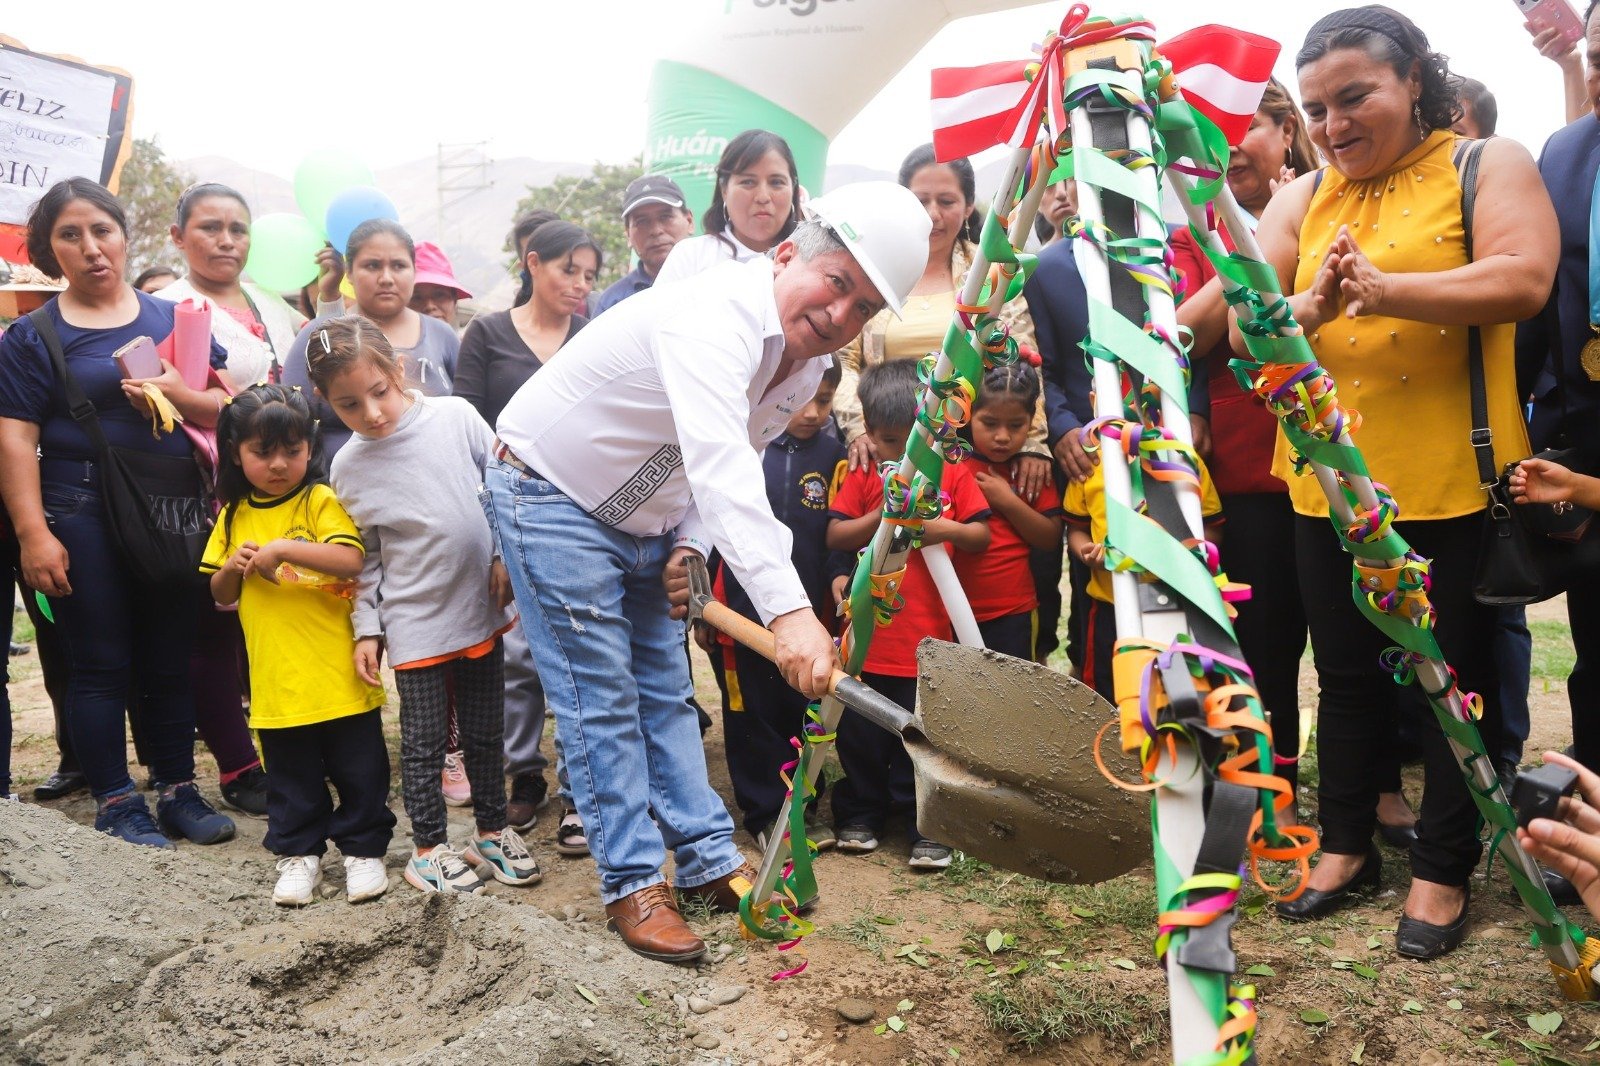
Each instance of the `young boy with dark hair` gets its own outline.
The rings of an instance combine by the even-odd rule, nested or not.
[[[921,836],[914,825],[915,797],[911,761],[898,737],[848,712],[839,723],[837,750],[846,776],[833,789],[833,809],[839,849],[863,853],[874,851],[888,816],[903,810],[913,814],[909,863],[915,869],[942,870],[950,864],[951,848]],[[904,603],[888,625],[876,630],[860,677],[867,684],[913,712],[915,708],[917,680],[916,646],[926,636],[952,640],[952,626],[920,550],[912,552],[899,591]],[[920,389],[915,360],[898,360],[872,367],[862,375],[858,388],[866,434],[884,461],[899,461],[914,425]],[[922,550],[980,553],[989,546],[988,501],[963,463],[946,466],[941,485],[950,502],[944,516],[924,522]],[[868,545],[878,527],[883,501],[883,477],[879,470],[866,464],[847,474],[832,499],[826,545],[837,551],[857,552]],[[841,575],[834,582],[834,599],[843,598],[849,578]]]
[[[831,631],[835,625],[826,539],[830,493],[844,475],[846,452],[833,425],[832,401],[842,373],[836,363],[827,369],[811,402],[793,412],[785,431],[768,444],[763,456],[767,492],[774,514],[792,534],[791,558],[820,620]],[[735,799],[744,816],[744,825],[763,850],[787,791],[779,774],[783,765],[797,757],[790,739],[804,736],[808,699],[787,684],[772,662],[719,634],[722,654],[713,653],[713,661],[731,661],[732,682],[723,714],[725,751]],[[717,566],[717,596],[738,613],[760,622],[753,605],[729,567]],[[813,800],[807,810],[806,833],[819,850],[834,846],[832,829],[812,816],[817,802]]]

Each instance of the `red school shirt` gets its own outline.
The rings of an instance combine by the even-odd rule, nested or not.
[[[1233,355],[1226,333],[1212,351],[1204,354],[1205,372],[1208,376],[1211,410],[1212,453],[1208,463],[1219,494],[1287,493],[1289,487],[1271,472],[1279,422],[1259,397],[1240,388],[1229,363]],[[1188,292],[1195,293],[1215,276],[1215,270],[1186,227],[1174,231],[1171,242],[1176,267],[1185,274]],[[1224,231],[1224,245],[1232,252],[1233,244]]]
[[[919,550],[911,553],[900,592],[905,604],[892,618],[890,624],[876,630],[863,666],[863,671],[898,677],[917,677],[916,647],[927,635],[948,641],[953,639],[953,630],[941,598]],[[883,500],[883,480],[876,469],[864,465],[846,474],[830,504],[830,517],[850,519],[881,511]],[[944,516],[963,522],[983,521],[991,512],[966,463],[945,467],[942,489],[950,500]],[[942,544],[931,550],[953,551],[952,545]],[[968,553],[954,551],[957,558]]]
[[[1031,549],[1007,518],[996,510],[988,519],[991,536],[988,550],[978,554],[955,552],[955,568],[978,622],[1034,611],[1039,604],[1029,562]],[[991,473],[1009,482],[1016,458],[997,465],[974,454],[959,465],[970,472],[975,486],[978,473]],[[1060,497],[1053,484],[1048,481],[1033,506],[1040,514],[1056,518],[1063,515]]]

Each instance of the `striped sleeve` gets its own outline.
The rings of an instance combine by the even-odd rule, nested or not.
[[[225,565],[230,555],[227,533],[227,516],[232,505],[226,505],[218,516],[212,529],[198,568],[201,573],[209,575],[218,571]]]
[[[331,488],[325,485],[314,486],[309,509],[311,531],[318,542],[350,545],[365,554],[365,547],[358,529],[339,501]]]

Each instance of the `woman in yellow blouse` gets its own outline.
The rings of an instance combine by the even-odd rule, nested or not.
[[[932,219],[927,267],[897,317],[886,310],[870,321],[861,334],[838,354],[844,372],[835,397],[834,410],[849,450],[851,470],[864,461],[881,461],[897,457],[876,455],[865,434],[856,387],[860,371],[887,360],[921,357],[939,351],[955,311],[957,291],[965,282],[981,220],[975,208],[975,174],[967,159],[936,163],[931,143],[915,148],[902,163],[897,180],[917,195]],[[1018,490],[1032,502],[1051,474],[1042,401],[1015,474]],[[1032,323],[1022,296],[1004,306],[1000,316],[1019,343],[1034,346]]]
[[[1468,326],[1480,327],[1496,467],[1525,456],[1528,446],[1514,383],[1513,323],[1539,313],[1550,289],[1558,251],[1556,219],[1532,159],[1523,146],[1499,137],[1482,145],[1469,256],[1454,162],[1457,79],[1412,21],[1386,7],[1370,6],[1328,14],[1312,28],[1296,61],[1310,136],[1332,166],[1297,180],[1268,203],[1257,236],[1281,279],[1292,279],[1292,306],[1320,362],[1335,376],[1344,405],[1363,416],[1358,438],[1375,480],[1390,487],[1401,511],[1395,527],[1420,554],[1433,560],[1431,598],[1439,613],[1435,634],[1463,689],[1484,696],[1483,734],[1491,752],[1497,750],[1500,717],[1491,641],[1494,613],[1470,595],[1485,501],[1470,441]],[[1380,860],[1371,843],[1376,817],[1375,745],[1383,742],[1393,683],[1377,661],[1388,641],[1356,611],[1350,596],[1350,566],[1328,521],[1326,502],[1313,478],[1291,476],[1282,439],[1275,469],[1291,483],[1300,589],[1307,611],[1320,686],[1318,747],[1323,855],[1302,897],[1278,908],[1289,919],[1319,918],[1378,881]],[[1397,934],[1397,950],[1427,960],[1454,949],[1465,934],[1469,877],[1480,856],[1474,803],[1441,733],[1425,733],[1425,787],[1411,860],[1412,880]]]

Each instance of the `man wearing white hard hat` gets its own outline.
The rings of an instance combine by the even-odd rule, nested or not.
[[[610,920],[631,950],[665,962],[692,963],[706,948],[683,920],[662,871],[668,848],[674,852],[677,890],[723,908],[733,908],[754,872],[732,842],[733,820],[709,784],[682,646],[687,554],[719,550],[776,636],[779,668],[790,683],[812,697],[825,692],[834,662],[833,639],[818,621],[790,559],[790,532],[771,514],[760,453],[814,393],[831,356],[885,305],[896,310],[924,271],[930,219],[913,194],[893,182],[862,182],[811,201],[808,219],[766,257],[719,265],[673,285],[644,290],[593,321],[511,399],[498,419],[496,453],[485,474],[522,620],[559,730],[576,806],[583,818]]]

